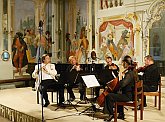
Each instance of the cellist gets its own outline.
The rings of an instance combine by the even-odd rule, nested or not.
[[[110,93],[105,97],[105,101],[103,111],[105,114],[109,114],[109,117],[104,120],[106,121],[110,121],[114,118],[113,107],[115,102],[124,102],[131,101],[133,97],[133,93],[132,95],[134,89],[132,89],[134,85],[135,81],[138,77],[138,75],[133,62],[131,57],[127,55],[127,57],[126,55],[122,61],[122,64],[125,70],[124,75],[122,80],[120,80],[119,85],[119,89],[121,89],[122,93],[123,94],[119,93]],[[124,119],[124,113],[123,106],[119,106],[118,113],[119,111],[118,119]]]

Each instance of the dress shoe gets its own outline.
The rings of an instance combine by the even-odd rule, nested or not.
[[[110,122],[114,117],[114,115],[109,115],[109,117],[104,119],[105,122]]]
[[[125,118],[125,114],[123,113],[119,113],[118,117],[116,118],[124,120]]]
[[[32,88],[32,91],[36,91],[36,89],[34,88]]]
[[[43,106],[43,107],[47,107],[50,103],[51,102],[46,102]]]
[[[144,107],[147,107],[147,104],[144,104]]]
[[[74,101],[76,99],[71,97],[69,100],[70,101]]]
[[[65,104],[63,103],[59,103],[58,106],[61,107],[65,107]]]

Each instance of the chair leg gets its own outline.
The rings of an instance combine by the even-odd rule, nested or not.
[[[57,94],[57,106],[59,103],[59,92],[57,90],[56,94],[57,92],[56,96]]]
[[[53,104],[53,92],[51,92],[51,100]]]
[[[37,91],[37,104],[39,104],[39,91]]]
[[[141,107],[140,110],[140,120],[143,120],[143,109],[144,109],[142,104],[143,104],[143,102],[140,106]]]
[[[115,106],[114,117],[114,122],[117,122],[117,104],[115,102]]]
[[[157,107],[157,96],[155,96],[155,105],[153,106]]]
[[[134,122],[137,122],[137,106],[136,104],[134,111]]]
[[[159,96],[159,105],[158,106],[160,111],[161,109],[161,93]]]

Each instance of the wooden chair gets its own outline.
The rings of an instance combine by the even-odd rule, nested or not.
[[[134,99],[134,101],[124,102],[116,102],[115,105],[114,120],[114,122],[117,122],[117,106],[120,105],[125,106],[129,106],[134,107],[134,122],[137,122],[137,110],[138,108],[136,107],[140,106],[140,120],[143,120],[143,82],[141,79],[139,82],[138,80],[135,84]]]
[[[161,110],[161,79],[160,77],[160,82],[158,84],[158,90],[155,92],[144,92],[144,95],[147,96],[155,96],[154,105],[156,108],[157,106],[157,96],[158,98],[158,110]]]

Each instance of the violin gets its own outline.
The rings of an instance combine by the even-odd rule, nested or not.
[[[148,66],[145,65],[145,66],[137,68],[137,72],[144,72],[145,70]]]
[[[109,69],[115,70],[116,68],[117,70],[117,67],[113,62],[110,66],[109,64]]]
[[[73,64],[73,66],[70,71],[71,72],[74,68],[76,71],[80,71],[81,69],[80,65],[76,63],[74,66]]]

